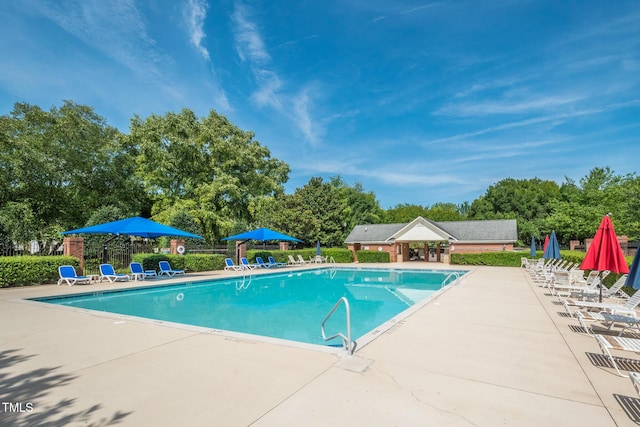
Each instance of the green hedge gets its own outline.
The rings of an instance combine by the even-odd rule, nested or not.
[[[76,258],[68,256],[13,256],[11,257],[0,257],[0,287],[15,287],[36,285],[40,285],[46,283],[56,283],[59,277],[58,270],[59,265],[71,265],[78,269],[80,261]]]
[[[380,251],[362,250],[358,250],[357,253],[357,258],[360,263],[390,263],[390,254],[387,252]]]
[[[266,263],[270,255],[278,262],[289,263],[288,255],[292,255],[297,260],[297,255],[301,255],[303,259],[308,260],[316,256],[316,248],[307,248],[309,249],[291,250],[282,251],[280,250],[273,250],[269,251],[256,249],[247,251],[247,260],[254,264],[257,256],[261,257]],[[341,248],[321,248],[321,255],[331,259],[332,256],[336,263],[351,263],[354,259],[352,250]]]
[[[186,272],[197,272],[221,270],[225,267],[224,259],[227,257],[220,254],[188,254],[184,255],[162,254],[134,254],[131,259],[136,262],[140,262],[145,270],[154,270],[159,271],[159,261],[168,261],[173,269],[180,269]]]

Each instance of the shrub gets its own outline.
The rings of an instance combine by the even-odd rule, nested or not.
[[[154,270],[159,271],[159,261],[168,261],[173,269],[180,269],[186,272],[198,272],[220,270],[224,268],[224,255],[216,254],[190,254],[184,255],[162,254],[134,254],[132,260],[136,262],[140,262],[145,270]]]
[[[390,255],[388,252],[378,251],[363,250],[359,250],[357,253],[357,258],[360,263],[390,263]]]
[[[79,267],[79,261],[77,258],[68,256],[13,256],[11,257],[0,257],[0,287],[14,287],[36,285],[47,283],[57,282],[59,276],[58,271],[58,267],[62,265],[71,265],[78,269]]]

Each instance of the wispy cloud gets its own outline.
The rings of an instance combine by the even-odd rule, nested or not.
[[[509,122],[486,128],[464,133],[458,134],[448,137],[431,140],[425,144],[429,145],[444,143],[466,139],[483,135],[507,130],[522,127],[551,122],[563,122],[569,119],[577,117],[604,113],[621,109],[636,107],[640,105],[640,99],[637,99],[628,101],[599,106],[591,108],[560,113],[535,117],[527,119]]]
[[[208,5],[205,0],[187,0],[184,11],[185,19],[191,43],[202,56],[204,59],[209,60],[210,56],[209,52],[206,47],[203,46],[203,41],[206,37],[206,34],[204,30],[204,24],[207,12]]]
[[[259,31],[256,25],[250,20],[248,7],[239,3],[235,3],[235,9],[232,18],[235,24],[236,48],[238,54],[242,61],[248,61],[252,63],[256,66],[266,66],[270,60],[270,56],[265,47]]]
[[[483,116],[495,114],[518,114],[545,111],[553,111],[559,108],[563,108],[585,99],[586,95],[561,95],[539,96],[529,96],[523,95],[509,99],[455,103],[448,104],[435,111],[436,114],[470,117],[471,116]]]
[[[311,85],[305,85],[298,93],[291,95],[286,92],[286,84],[276,71],[272,63],[272,59],[264,43],[259,27],[251,20],[251,9],[237,1],[232,17],[236,42],[236,50],[241,61],[247,63],[258,86],[250,98],[260,107],[271,107],[292,122],[310,144],[315,145],[318,141],[319,127],[310,114],[310,110],[313,103]],[[313,35],[300,40],[318,37]]]
[[[79,0],[71,0],[63,3],[55,2],[32,2],[33,10],[38,10],[49,19],[74,36],[97,49],[124,66],[140,75],[160,75],[159,64],[165,61],[171,61],[170,57],[156,48],[154,40],[149,36],[144,18],[133,0],[125,0],[114,2],[87,2]]]
[[[439,1],[438,3],[432,3],[419,6],[411,8],[407,10],[400,12],[399,14],[403,15],[410,14],[426,9],[427,9],[440,5]]]

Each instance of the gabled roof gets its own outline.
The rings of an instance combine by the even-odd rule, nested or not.
[[[434,222],[425,219],[419,216],[388,238],[391,240],[399,242],[420,241],[437,241],[456,240],[453,236]]]
[[[490,220],[439,222],[438,225],[456,237],[456,240],[460,242],[514,242],[518,239],[517,232],[517,223],[515,219],[510,219],[506,220]]]
[[[367,224],[363,225],[356,225],[352,230],[345,240],[346,243],[359,243],[363,242],[370,243],[388,243],[390,237],[403,228],[407,224]]]
[[[345,240],[345,243],[367,243],[365,244],[417,241],[433,241],[472,242],[479,243],[483,242],[504,243],[516,242],[517,238],[517,227],[516,220],[493,220],[436,222],[419,217],[409,223],[403,224],[368,224],[355,226]]]

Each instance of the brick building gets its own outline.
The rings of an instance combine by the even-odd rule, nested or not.
[[[374,250],[388,252],[390,256],[391,262],[402,262],[417,259],[440,262],[447,261],[449,253],[464,253],[513,250],[514,244],[517,240],[517,227],[516,220],[497,220],[437,222],[418,217],[409,223],[401,224],[368,224],[355,226],[344,241],[353,252],[357,260],[357,250]]]

